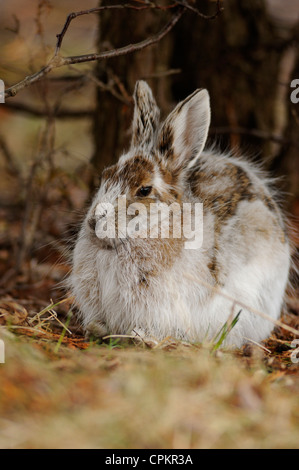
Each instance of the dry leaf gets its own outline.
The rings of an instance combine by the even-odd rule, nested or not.
[[[27,310],[21,305],[16,302],[12,301],[0,301],[0,324],[3,325],[5,324],[20,325],[24,324],[28,315]]]

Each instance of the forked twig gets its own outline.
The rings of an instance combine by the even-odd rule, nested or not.
[[[20,91],[26,87],[35,83],[43,78],[53,70],[63,66],[93,61],[97,61],[125,55],[131,53],[139,51],[158,42],[169,33],[182,16],[185,11],[184,7],[178,7],[177,11],[163,28],[156,34],[144,40],[137,43],[131,44],[118,48],[98,53],[94,53],[76,56],[63,57],[59,54],[61,43],[71,21],[71,18],[66,22],[62,32],[58,35],[58,39],[55,52],[48,64],[43,67],[37,72],[27,77],[21,81],[5,90],[5,97],[8,98],[16,95]],[[78,12],[83,15],[84,12]],[[87,14],[88,10],[84,13]]]
[[[64,25],[61,32],[56,35],[57,39],[55,54],[57,56],[61,48],[62,42],[71,22],[76,18],[80,16],[98,13],[105,10],[115,10],[126,9],[137,10],[154,9],[165,10],[173,8],[177,6],[179,2],[175,2],[171,5],[163,6],[157,5],[152,2],[150,3],[145,3],[142,5],[123,4],[113,5],[106,5],[86,10],[75,12],[70,13],[67,17]]]
[[[70,13],[67,17],[61,32],[56,35],[57,39],[54,55],[47,64],[38,71],[12,86],[5,91],[5,98],[13,97],[20,91],[26,87],[42,79],[54,69],[67,65],[103,60],[124,55],[141,50],[158,42],[169,33],[182,16],[186,10],[190,10],[202,18],[208,20],[216,18],[222,11],[221,0],[217,0],[216,10],[215,14],[209,16],[202,13],[197,9],[189,4],[187,0],[181,1],[176,0],[167,5],[160,5],[155,3],[155,1],[147,2],[139,1],[137,5],[129,3],[116,5],[105,5],[95,8]],[[144,10],[148,9],[165,10],[163,11],[174,9],[178,10],[173,15],[169,22],[156,34],[142,41],[122,47],[98,53],[94,53],[76,56],[63,57],[60,53],[63,40],[68,29],[72,21],[76,18],[80,16],[98,13],[105,10],[116,10],[119,9]]]
[[[224,10],[222,6],[221,8],[221,0],[217,0],[216,11],[213,15],[206,15],[201,12],[196,8],[189,4],[188,1],[184,0],[180,0],[182,1],[177,1],[176,3],[191,11],[196,14],[203,19],[208,20],[212,20],[214,19]]]

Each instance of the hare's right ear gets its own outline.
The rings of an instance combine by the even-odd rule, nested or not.
[[[183,101],[179,103],[166,119],[160,131],[158,147],[160,153],[166,164],[171,171],[175,171],[190,168],[195,162],[205,146],[210,123],[210,105],[208,92],[204,89],[198,89]]]
[[[133,121],[132,132],[131,148],[151,149],[154,143],[157,129],[159,124],[159,119],[160,113],[150,88],[145,81],[137,81],[134,93],[134,100],[135,104]]]

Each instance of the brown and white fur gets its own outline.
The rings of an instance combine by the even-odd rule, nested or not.
[[[274,324],[249,310],[258,310],[277,320],[280,314],[290,266],[290,250],[282,215],[262,173],[246,160],[204,149],[210,122],[209,96],[207,90],[198,90],[178,104],[163,123],[159,124],[159,112],[151,91],[146,82],[138,81],[134,94],[135,104],[131,148],[113,165],[103,172],[101,184],[82,225],[73,254],[73,267],[69,282],[85,330],[98,334],[127,334],[136,329],[159,340],[169,336],[195,342],[212,339],[229,317],[236,315],[241,308],[226,297],[217,293],[213,287],[220,288],[224,294],[243,304],[239,320],[226,339],[226,345],[239,347],[249,340],[260,342],[270,334]],[[104,201],[116,205],[119,195],[125,195],[128,203],[141,202],[147,205],[153,202],[203,202],[203,243],[200,249],[185,250],[183,239],[170,238],[166,239],[99,239],[95,234],[95,225],[102,218],[104,223],[105,216],[96,210]],[[151,186],[152,190],[148,196],[141,196],[140,188]]]

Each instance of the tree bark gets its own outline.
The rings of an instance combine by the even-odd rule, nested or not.
[[[122,57],[99,63],[96,69],[97,78],[108,85],[112,75],[116,76],[119,81],[127,91],[131,100],[128,104],[123,103],[106,91],[98,87],[97,92],[97,110],[95,116],[93,128],[95,147],[92,163],[99,174],[107,166],[117,161],[122,151],[128,148],[130,140],[130,128],[133,112],[133,102],[131,97],[137,79],[145,79],[149,83],[161,107],[165,109],[171,100],[170,93],[169,77],[153,78],[152,76],[166,70],[170,61],[172,38],[171,31],[162,41],[141,51]],[[99,18],[98,48],[100,52],[107,45],[115,47],[136,42],[142,40],[158,31],[167,21],[169,13],[151,10],[134,11],[130,10],[105,11]]]
[[[98,65],[96,74],[100,80],[109,83],[109,68],[116,74],[131,96],[137,79],[146,78],[153,90],[163,114],[169,111],[173,104],[182,99],[197,88],[207,88],[211,97],[212,119],[210,141],[216,140],[222,150],[233,147],[235,154],[247,154],[262,162],[264,167],[278,176],[287,173],[288,183],[283,186],[287,192],[290,188],[294,196],[299,196],[296,156],[299,148],[291,142],[298,140],[298,126],[291,107],[289,88],[290,80],[299,76],[298,67],[295,72],[297,45],[292,46],[291,38],[295,36],[291,30],[282,33],[270,16],[264,0],[226,0],[223,5],[225,11],[214,20],[206,20],[188,10],[172,32],[156,45],[129,56],[120,57]],[[99,88],[97,92],[98,107],[94,123],[95,150],[92,161],[98,172],[117,160],[122,150],[128,147],[130,138],[130,126],[133,108],[132,104],[124,104],[108,93]],[[158,30],[165,20],[167,13],[147,10],[139,12],[125,11],[109,12],[101,14],[98,46],[101,51],[107,42],[115,47],[141,40]],[[182,73],[157,79],[147,78],[153,74],[168,69],[181,69]],[[215,1],[204,3],[199,2],[195,5],[201,9],[206,5],[205,13],[211,16],[215,11]]]
[[[197,17],[188,13],[178,25],[175,46],[176,53],[173,58],[173,66],[182,68],[185,72],[175,80],[173,90],[176,99],[181,99],[184,95],[192,92],[195,88],[204,87],[208,89],[211,95],[212,117],[212,128],[223,127],[257,129],[268,132],[273,128],[273,97],[275,96],[281,41],[276,37],[274,28],[268,16],[264,0],[230,0],[225,2],[223,14],[214,21],[199,21]],[[267,152],[268,142],[262,142],[253,136],[243,138],[237,132],[222,137],[222,142],[224,146],[231,144],[235,147],[239,147],[243,140],[250,143],[253,147],[262,144],[263,152]]]

